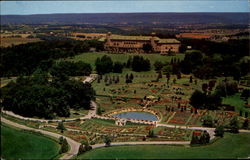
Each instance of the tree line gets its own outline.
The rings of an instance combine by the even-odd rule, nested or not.
[[[181,73],[188,74],[193,73],[197,77],[203,79],[207,79],[212,78],[218,76],[232,76],[235,80],[239,80],[243,76],[247,75],[249,72],[250,60],[245,56],[249,56],[249,40],[230,40],[227,42],[220,42],[222,43],[217,42],[207,41],[207,40],[183,39],[182,41],[183,45],[187,46],[191,46],[195,50],[192,52],[186,52],[185,58],[181,63]],[[183,51],[184,52],[185,48]]]
[[[151,67],[150,68],[150,63],[149,59],[146,59],[142,56],[137,56],[129,57],[129,58],[126,63],[117,62],[113,62],[110,56],[105,55],[100,58],[98,57],[95,62],[95,65],[97,73],[103,75],[103,74],[112,72],[117,73],[122,73],[124,67],[125,68],[129,68],[137,72],[145,71],[149,71]]]
[[[0,69],[2,72],[2,76],[10,76],[29,75],[33,73],[37,68],[40,68],[47,72],[52,66],[55,60],[60,58],[64,58],[71,57],[83,52],[88,52],[91,47],[95,47],[98,51],[103,49],[103,43],[95,40],[86,41],[66,40],[47,40],[39,42],[23,44],[9,47],[5,48],[0,48],[1,54],[1,62]]]

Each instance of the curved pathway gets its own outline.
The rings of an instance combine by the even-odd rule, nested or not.
[[[149,142],[112,142],[111,145],[112,146],[130,145],[170,145],[168,144],[172,145],[170,144],[181,145],[189,145],[190,143],[190,141],[162,141],[164,142],[156,141],[153,141]],[[92,147],[93,149],[98,148],[105,147],[105,146],[104,142],[103,144],[98,144],[92,145]]]
[[[8,120],[2,117],[1,118],[1,124],[2,122],[15,127],[27,130],[30,130],[42,133],[43,134],[57,138],[57,139],[61,137],[62,135],[55,133],[39,129],[36,129],[28,127],[24,125],[19,124]],[[80,144],[81,143],[79,143],[75,141],[70,138],[64,136],[66,139],[70,147],[70,150],[61,157],[60,159],[69,159],[76,155],[77,155]]]

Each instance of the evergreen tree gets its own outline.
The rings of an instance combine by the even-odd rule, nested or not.
[[[224,127],[220,125],[221,126],[217,126],[215,130],[215,136],[218,136],[223,137],[224,135]]]
[[[247,129],[248,129],[249,125],[249,122],[247,118],[246,118],[243,123],[242,128]]]
[[[213,127],[214,124],[213,121],[212,117],[210,115],[206,115],[204,118],[203,123],[202,125],[208,127]]]
[[[153,130],[149,130],[148,137],[152,137],[151,138],[155,136],[155,135]]]
[[[200,143],[199,138],[197,135],[194,134],[193,133],[192,138],[190,143],[193,144],[199,144]]]
[[[63,142],[61,146],[60,154],[65,153],[68,151],[69,147],[69,146],[67,141],[64,137]]]
[[[61,131],[62,134],[64,131],[65,129],[66,131],[66,129],[63,124],[63,122],[58,122],[58,124],[57,129]]]
[[[87,151],[86,150],[86,149],[84,145],[82,143],[79,147],[77,156],[78,155],[79,155]]]
[[[231,132],[234,133],[238,133],[239,131],[239,126],[238,122],[239,124],[237,117],[238,116],[236,116],[232,118],[229,125],[230,129]]]
[[[105,135],[104,140],[105,146],[108,147],[111,145],[111,141],[110,137],[106,136]]]
[[[130,80],[132,81],[134,78],[133,74],[131,73],[129,77]]]
[[[190,78],[189,82],[192,83],[193,81],[193,77],[191,75]]]

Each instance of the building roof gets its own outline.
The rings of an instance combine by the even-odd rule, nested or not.
[[[179,43],[181,42],[175,39],[161,39],[157,42],[160,43]]]
[[[146,40],[147,41],[151,39],[153,37],[149,36],[130,36],[116,35],[111,35],[110,39],[117,40]],[[159,40],[159,38],[157,37],[154,38],[157,40]]]
[[[98,41],[104,42],[106,39],[106,37],[101,37]]]
[[[133,41],[134,39],[134,41],[138,40],[145,41],[151,41],[149,40],[153,37],[149,36],[131,36],[115,35],[111,35],[110,39],[113,40],[125,40],[123,41],[129,40]],[[176,39],[161,39],[157,37],[154,37],[155,40],[157,40],[157,43],[162,43],[160,44],[169,43],[167,44],[172,43],[179,43],[181,42]],[[102,37],[98,40],[104,42],[106,39],[106,37]]]

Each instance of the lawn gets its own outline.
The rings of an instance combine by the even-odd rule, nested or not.
[[[228,104],[232,106],[235,106],[235,110],[237,111],[241,111],[240,110],[244,112],[250,112],[250,110],[246,108],[245,107],[245,101],[240,98],[240,93],[239,93],[237,94],[236,94],[232,96],[230,96],[223,98],[222,104]],[[250,114],[249,115],[250,117]]]
[[[170,62],[172,57],[173,58],[179,59],[178,58],[181,60],[184,59],[184,54],[178,54],[175,56],[163,56],[159,54],[117,54],[99,53],[82,53],[82,54],[72,57],[74,58],[70,58],[67,60],[78,61],[83,61],[87,63],[90,63],[93,68],[94,68],[94,64],[96,59],[105,55],[110,56],[114,62],[118,61],[123,63],[127,62],[128,58],[136,55],[139,55],[149,59],[152,67],[156,60],[164,62],[168,61],[169,62]]]
[[[222,158],[228,158],[232,159],[237,158],[244,158],[249,157],[250,153],[250,142],[249,144],[250,138],[250,134],[244,133],[236,134],[226,133],[224,138],[217,141],[212,144],[204,146],[198,147],[181,146],[153,145],[124,146],[111,147],[107,148],[103,148],[95,149],[79,156],[76,158],[83,159],[168,159],[166,158],[173,159],[187,158],[191,159],[196,158],[194,159],[211,158],[215,159]]]
[[[58,155],[60,147],[58,143],[56,141],[40,135],[38,135],[24,131],[18,130],[5,125],[1,125],[1,158],[8,159],[49,159],[53,158]]]

